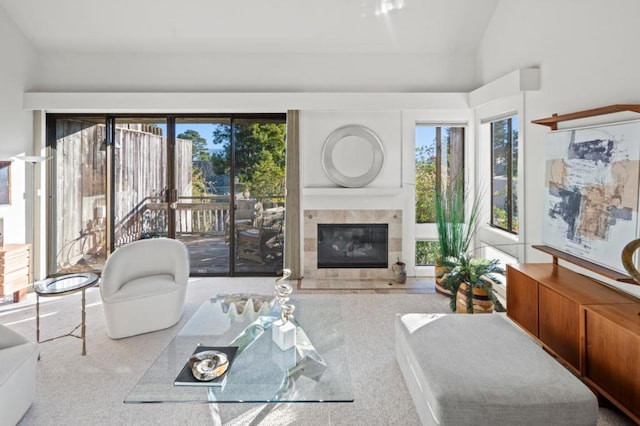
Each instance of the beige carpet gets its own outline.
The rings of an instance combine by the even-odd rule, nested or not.
[[[190,280],[184,316],[178,325],[170,329],[131,338],[114,341],[106,336],[98,288],[91,289],[87,295],[87,356],[80,356],[81,340],[68,337],[40,344],[41,358],[38,364],[38,392],[36,401],[19,424],[29,425],[211,425],[218,414],[226,425],[419,425],[419,420],[395,360],[394,349],[393,318],[395,313],[422,312],[448,312],[448,299],[436,294],[374,294],[375,290],[355,291],[351,294],[333,290],[298,290],[297,293],[332,297],[341,305],[355,402],[336,404],[311,403],[297,404],[219,404],[219,413],[213,412],[217,407],[212,404],[124,404],[123,400],[146,369],[205,298],[220,293],[250,292],[268,294],[272,291],[272,278],[204,278]],[[80,321],[80,294],[43,300],[41,326],[44,339],[71,330]],[[0,306],[0,322],[35,340],[35,315],[34,296],[30,294],[28,300],[19,304]],[[633,424],[612,410],[601,408],[598,426]]]

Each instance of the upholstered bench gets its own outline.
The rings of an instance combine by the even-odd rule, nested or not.
[[[395,317],[397,360],[421,420],[425,425],[596,425],[598,410],[597,398],[582,382],[550,356],[527,335],[499,314],[472,315],[458,314],[404,314]]]

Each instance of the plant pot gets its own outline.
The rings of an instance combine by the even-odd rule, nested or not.
[[[485,289],[481,287],[473,286],[472,290],[473,308],[473,313],[492,313],[494,309],[494,305]],[[460,285],[456,297],[456,313],[468,313],[467,308],[467,289],[469,284],[465,282]]]
[[[443,286],[444,277],[450,270],[450,268],[440,264],[440,260],[436,259],[434,263],[435,273],[435,286],[436,292],[447,296],[451,296],[451,291]]]
[[[404,262],[396,262],[396,263],[392,265],[392,270],[394,274],[394,280],[399,284],[404,284],[406,281],[406,266]]]

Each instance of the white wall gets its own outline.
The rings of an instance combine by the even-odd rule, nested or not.
[[[518,68],[536,66],[541,68],[541,91],[525,93],[519,124],[526,134],[524,168],[526,207],[525,233],[528,242],[540,242],[542,218],[540,208],[544,191],[544,184],[539,168],[544,164],[547,127],[531,124],[531,120],[547,117],[554,113],[563,114],[613,104],[640,103],[640,79],[637,74],[640,67],[637,42],[637,20],[640,15],[640,3],[636,0],[612,0],[605,2],[598,0],[539,0],[534,2],[522,0],[502,0],[498,6],[481,42],[477,55],[478,80],[486,83]],[[549,257],[529,247],[526,254],[526,261],[548,261]],[[600,122],[620,120],[614,116],[598,117]],[[560,125],[566,127],[582,124],[573,120]]]
[[[25,152],[31,154],[30,147],[32,143],[33,128],[32,111],[23,111],[23,92],[30,88],[30,74],[33,68],[35,53],[29,42],[25,39],[1,6],[0,9],[0,160],[9,160],[14,156]],[[0,206],[0,216],[4,218],[4,242],[9,243],[25,243],[25,164],[20,161],[14,161],[11,166],[11,206]],[[29,177],[31,171],[27,170]]]
[[[321,55],[299,54],[210,54],[206,55],[108,54],[47,53],[39,56],[34,91],[110,91],[125,92],[129,91],[160,92],[182,91],[197,92],[318,92],[322,91],[371,92],[395,91],[400,92],[448,92],[467,91],[475,88],[475,58],[471,55],[381,54],[329,54]]]

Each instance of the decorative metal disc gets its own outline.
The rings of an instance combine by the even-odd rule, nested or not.
[[[355,188],[365,186],[374,180],[382,169],[384,162],[384,149],[382,143],[376,134],[368,128],[360,125],[346,125],[335,130],[327,137],[322,150],[322,165],[325,172],[331,180],[341,186]],[[373,156],[371,164],[368,170],[359,176],[348,176],[337,169],[333,159],[333,152],[338,143],[346,137],[358,137],[368,142],[370,146]]]

